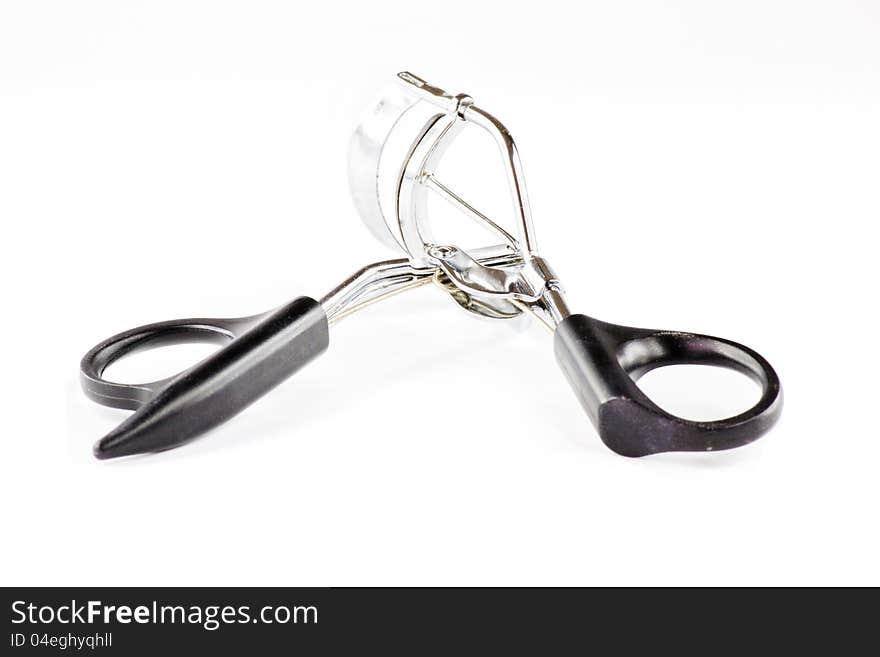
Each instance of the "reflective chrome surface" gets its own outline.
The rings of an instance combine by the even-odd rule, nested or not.
[[[396,84],[368,110],[350,142],[349,175],[352,197],[364,222],[383,243],[405,250],[409,259],[379,263],[364,268],[327,297],[323,303],[330,318],[352,312],[351,307],[382,298],[400,289],[406,289],[426,277],[433,277],[464,309],[489,318],[510,318],[529,310],[553,326],[569,315],[560,284],[545,261],[537,255],[534,229],[519,154],[509,130],[497,119],[476,105],[468,94],[452,95],[406,71],[397,75]],[[435,171],[451,143],[472,123],[489,134],[501,152],[517,227],[515,236],[436,178]],[[455,245],[437,245],[432,236],[427,209],[428,194],[436,193],[503,243],[469,252]],[[421,127],[413,131],[410,145],[395,181],[381,179],[387,145],[395,132],[403,129],[405,115],[414,116],[416,108],[422,114]],[[382,207],[384,197],[393,197],[392,207]]]

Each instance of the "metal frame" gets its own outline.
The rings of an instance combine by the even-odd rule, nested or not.
[[[322,303],[331,321],[388,296],[415,286],[430,276],[439,282],[438,271],[444,276],[441,287],[452,294],[465,309],[488,318],[511,318],[527,310],[552,327],[570,314],[559,281],[546,262],[536,252],[536,240],[522,168],[515,142],[506,127],[489,113],[476,106],[468,94],[452,95],[405,71],[397,75],[397,84],[372,105],[352,138],[349,154],[349,177],[352,196],[364,222],[382,242],[403,249],[409,258],[366,266],[325,297]],[[501,152],[518,229],[515,237],[436,178],[434,171],[450,145],[468,124],[476,125],[490,134]],[[499,245],[473,250],[472,254],[454,245],[436,245],[431,233],[427,209],[428,193],[435,193],[504,242]],[[383,208],[380,168],[391,133],[399,128],[403,116],[420,106],[429,111],[420,131],[414,137],[396,183],[394,208]]]

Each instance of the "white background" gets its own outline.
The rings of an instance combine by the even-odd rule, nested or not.
[[[25,585],[760,584],[880,584],[878,561],[877,253],[880,196],[880,11],[873,2],[475,2],[462,6],[424,2],[4,2],[0,8],[0,200],[3,324],[0,583]],[[690,330],[729,337],[758,349],[777,367],[787,396],[778,428],[752,446],[726,453],[662,455],[632,461],[604,448],[554,362],[549,334],[538,326],[474,320],[436,290],[423,288],[378,305],[333,327],[328,353],[222,428],[185,447],[159,455],[107,462],[92,460],[90,445],[127,415],[89,403],[78,390],[77,360],[94,342],[130,326],[178,316],[235,316],[258,312],[301,294],[319,296],[366,262],[395,256],[364,230],[347,195],[345,145],[361,110],[397,71],[406,69],[454,92],[466,91],[511,128],[522,153],[541,250],[564,280],[574,310],[617,323]],[[668,408],[696,416],[742,411],[754,391],[724,375],[687,378],[662,373],[644,384]],[[117,376],[167,375],[204,351],[192,348],[120,364]]]

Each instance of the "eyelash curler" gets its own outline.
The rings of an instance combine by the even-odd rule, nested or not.
[[[517,147],[505,126],[464,94],[453,96],[404,71],[392,89],[370,109],[352,137],[349,156],[349,182],[355,205],[371,232],[384,244],[404,251],[408,257],[366,265],[319,301],[303,296],[261,315],[232,319],[200,318],[165,321],[128,330],[97,344],[81,360],[81,384],[87,396],[99,404],[136,411],[94,446],[99,460],[177,447],[227,420],[322,353],[329,344],[329,326],[361,308],[407,290],[432,283],[448,293],[461,308],[485,318],[510,319],[528,312],[553,331],[556,359],[603,442],[618,454],[634,457],[669,451],[714,451],[734,448],[754,441],[772,427],[782,410],[782,393],[778,377],[767,361],[752,349],[729,340],[686,332],[641,329],[611,324],[569,311],[560,281],[538,251]],[[654,368],[676,364],[698,364],[725,367],[746,374],[761,386],[761,396],[755,406],[737,416],[715,421],[692,421],[669,414],[651,401],[636,384],[639,377]],[[449,145],[470,124],[486,131],[500,148],[519,229],[515,237],[444,185],[433,173]],[[204,341],[225,346],[183,373],[155,382],[140,384],[114,383],[101,378],[105,368],[125,354],[162,345]],[[427,199],[434,192],[500,239],[496,246],[465,250],[456,245],[434,242],[428,220]],[[396,177],[382,174],[389,138],[414,120],[419,127]],[[382,202],[389,189],[392,202]]]

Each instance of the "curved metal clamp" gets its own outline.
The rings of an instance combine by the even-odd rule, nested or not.
[[[475,105],[471,96],[464,94],[451,95],[406,71],[397,75],[398,85],[383,97],[368,113],[352,139],[349,172],[353,198],[365,222],[379,238],[407,252],[413,268],[440,268],[454,288],[449,288],[463,307],[482,316],[510,318],[520,314],[525,303],[532,310],[545,307],[548,303],[537,304],[551,287],[558,292],[551,296],[555,300],[561,287],[545,262],[536,256],[534,229],[520,160],[513,138],[501,122]],[[516,237],[463,199],[437,178],[434,171],[446,151],[467,124],[477,125],[488,133],[501,151],[518,228]],[[503,266],[487,265],[456,245],[438,245],[431,234],[426,201],[429,193],[435,193],[503,241],[492,249],[509,251],[514,261]],[[415,113],[418,108],[422,109],[423,119],[395,180],[382,181],[381,164],[391,134],[402,128],[404,116]],[[382,207],[383,185],[394,189],[392,207]],[[555,308],[550,314],[561,318],[567,311]],[[468,303],[461,303],[462,293]]]

